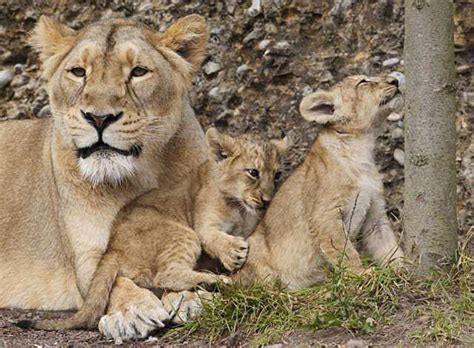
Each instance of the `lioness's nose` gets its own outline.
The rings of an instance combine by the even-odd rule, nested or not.
[[[81,114],[84,119],[90,124],[100,133],[108,126],[113,123],[117,121],[122,117],[123,113],[124,112],[120,112],[116,114],[111,114],[97,115],[90,112],[85,112],[81,110]]]

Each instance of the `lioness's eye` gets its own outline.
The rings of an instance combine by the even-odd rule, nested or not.
[[[358,82],[356,86],[357,87],[361,85],[363,85],[368,83],[370,82],[366,80],[362,80]]]
[[[149,72],[149,70],[143,67],[137,66],[132,69],[131,74],[132,77],[139,77],[143,76]]]
[[[218,151],[217,156],[219,161],[220,160],[224,160],[228,158],[228,154],[226,152],[222,151]]]
[[[281,177],[282,172],[281,174],[281,172],[276,172],[278,173],[275,173],[274,179],[275,181],[279,181]]]
[[[84,77],[86,74],[86,70],[83,68],[79,67],[75,67],[70,70],[71,73],[77,77]]]
[[[251,177],[255,178],[259,178],[259,171],[256,169],[246,169],[246,171]]]

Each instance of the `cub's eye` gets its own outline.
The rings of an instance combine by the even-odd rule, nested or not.
[[[217,157],[219,161],[224,160],[228,158],[228,154],[226,152],[222,151],[218,151],[217,153]]]
[[[278,173],[275,173],[274,177],[274,181],[276,181],[276,182],[280,180],[281,178],[282,173],[280,172],[276,172]]]
[[[246,171],[251,177],[255,178],[259,178],[259,174],[260,174],[258,170],[256,169],[246,169]]]
[[[83,68],[79,67],[75,67],[70,70],[71,73],[77,77],[85,77],[86,73],[86,70]]]
[[[362,80],[358,82],[356,86],[357,87],[361,85],[367,84],[370,82],[366,80]]]
[[[143,76],[149,72],[149,70],[143,67],[137,66],[132,69],[131,74],[132,77],[139,77]]]

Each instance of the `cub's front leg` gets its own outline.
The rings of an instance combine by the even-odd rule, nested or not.
[[[338,210],[328,211],[325,215],[321,214],[317,216],[324,216],[315,227],[315,230],[321,251],[323,255],[332,266],[336,266],[340,264],[346,267],[351,271],[355,273],[361,273],[364,271],[359,254],[350,240],[348,234],[345,230],[344,224],[342,220],[341,214]]]
[[[165,326],[164,322],[169,320],[170,316],[164,307],[162,302],[150,291],[146,289],[138,287],[132,280],[124,277],[118,277],[112,290],[106,315],[101,318],[99,324],[99,331],[108,338],[114,339],[115,343],[119,344],[127,340],[146,337],[154,330]]]
[[[213,226],[208,227],[204,226],[198,231],[198,233],[202,241],[203,248],[210,256],[218,258],[226,269],[231,272],[240,269],[246,261],[248,254],[248,243],[241,237],[229,235]]]

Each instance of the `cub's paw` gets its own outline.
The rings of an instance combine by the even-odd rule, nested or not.
[[[191,291],[173,292],[168,293],[163,296],[162,300],[164,307],[168,312],[171,318],[171,321],[176,324],[181,324],[192,320],[201,314],[203,306],[203,302],[211,300],[213,296],[217,296],[217,294],[213,294],[207,291],[199,290],[195,292]]]
[[[216,253],[217,256],[223,265],[227,270],[232,272],[241,268],[244,264],[247,258],[249,249],[248,243],[241,237],[238,237],[229,235],[225,235],[222,239],[217,240]]]
[[[99,322],[99,331],[109,339],[113,339],[116,344],[120,344],[127,340],[147,337],[152,331],[165,326],[164,322],[169,320],[170,316],[168,312],[164,307],[162,302],[148,290],[143,289],[141,297],[132,302],[127,303],[126,307],[103,316]]]

